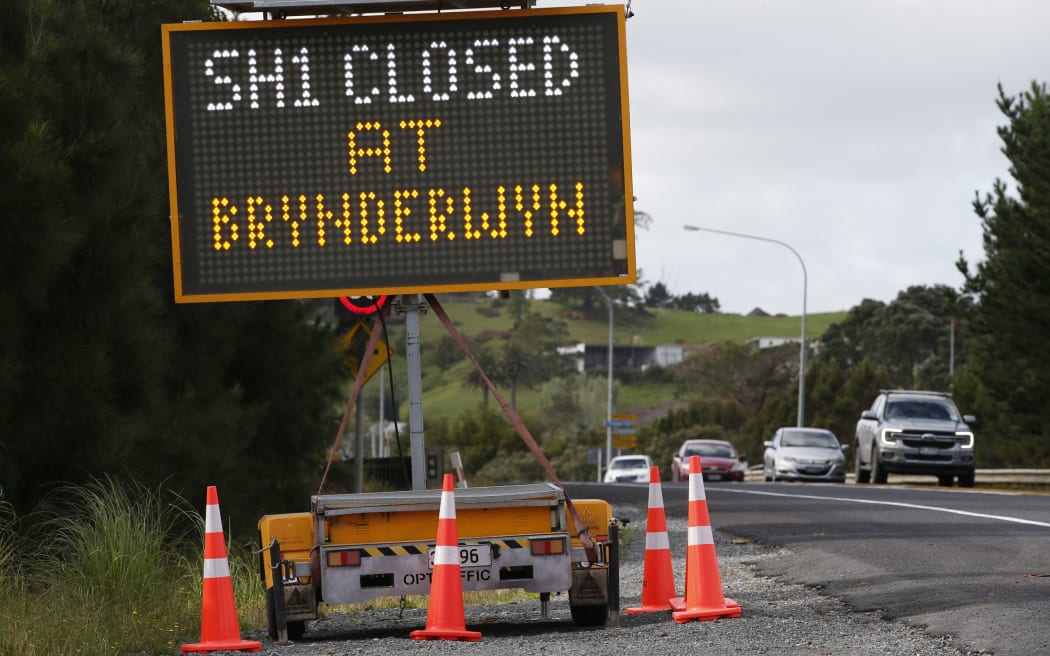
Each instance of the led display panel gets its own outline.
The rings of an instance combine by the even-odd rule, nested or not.
[[[245,22],[171,24],[162,26],[175,298],[180,303],[623,284],[636,282],[623,6],[586,7]]]

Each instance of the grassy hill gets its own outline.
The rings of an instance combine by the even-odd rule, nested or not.
[[[650,346],[676,344],[687,346],[720,341],[743,341],[758,337],[798,337],[801,329],[799,316],[756,317],[728,314],[700,314],[676,310],[650,309],[643,313],[628,311],[614,312],[614,343],[618,345],[632,344]],[[424,422],[442,417],[451,419],[478,407],[482,398],[481,390],[465,388],[462,382],[471,363],[465,360],[442,371],[427,370],[424,374]],[[479,299],[470,295],[450,294],[437,298],[462,335],[471,336],[510,331],[514,322],[504,300]],[[531,300],[529,310],[565,322],[569,333],[568,343],[608,344],[608,309],[604,305],[587,314],[570,310],[546,300]],[[636,383],[621,386],[614,411],[627,412],[664,405],[673,399],[673,386],[669,384]],[[421,348],[425,355],[428,345],[445,336],[446,332],[439,319],[430,312],[420,317]],[[831,324],[845,318],[846,312],[807,314],[807,338],[817,340]],[[537,394],[531,390],[518,390],[518,411],[525,416],[538,407]],[[390,326],[393,333],[402,335],[403,325]],[[490,400],[490,408],[497,409],[496,404]],[[395,353],[394,358],[403,357],[403,353]],[[509,390],[500,390],[509,397]]]
[[[614,311],[614,344],[633,344],[649,346],[672,344],[697,344],[718,341],[743,341],[758,337],[798,337],[801,331],[800,316],[782,316],[758,317],[730,314],[700,314],[679,310],[647,309],[644,314],[631,311]],[[490,299],[480,302],[467,295],[450,294],[437,297],[459,331],[466,335],[477,335],[487,331],[509,331],[513,322],[504,302]],[[604,305],[586,314],[570,310],[546,300],[531,300],[529,310],[566,322],[572,342],[598,343],[606,344],[608,340],[608,310]],[[807,314],[807,338],[818,339],[830,325],[845,318],[846,312]],[[428,334],[444,335],[445,331],[436,317],[429,313],[420,321],[424,349]]]

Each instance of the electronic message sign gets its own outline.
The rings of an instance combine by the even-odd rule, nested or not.
[[[175,298],[181,302],[327,297],[619,284],[636,282],[623,6],[586,7],[247,22],[170,24],[162,26]]]

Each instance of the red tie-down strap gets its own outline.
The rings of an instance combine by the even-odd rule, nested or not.
[[[424,294],[425,299],[452,337],[470,360],[526,445],[540,463],[549,477],[564,493],[567,508],[579,532],[577,536],[581,541],[587,554],[588,560],[593,563],[597,561],[594,545],[587,526],[582,520],[564,487],[542,450],[518,415],[485,373],[464,339],[460,335],[436,298],[433,294]]]

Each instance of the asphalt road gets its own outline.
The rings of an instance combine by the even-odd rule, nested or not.
[[[926,628],[929,633],[950,635],[964,645],[1002,656],[1028,656],[1050,652],[1050,495],[922,487],[772,483],[711,483],[704,485],[714,530],[786,549],[783,559],[763,563],[761,573],[810,586],[845,602],[856,611],[879,611],[886,617]],[[617,504],[647,504],[647,485],[568,484],[568,493],[581,498],[599,496]],[[687,484],[664,483],[662,490],[667,517],[687,517]]]

